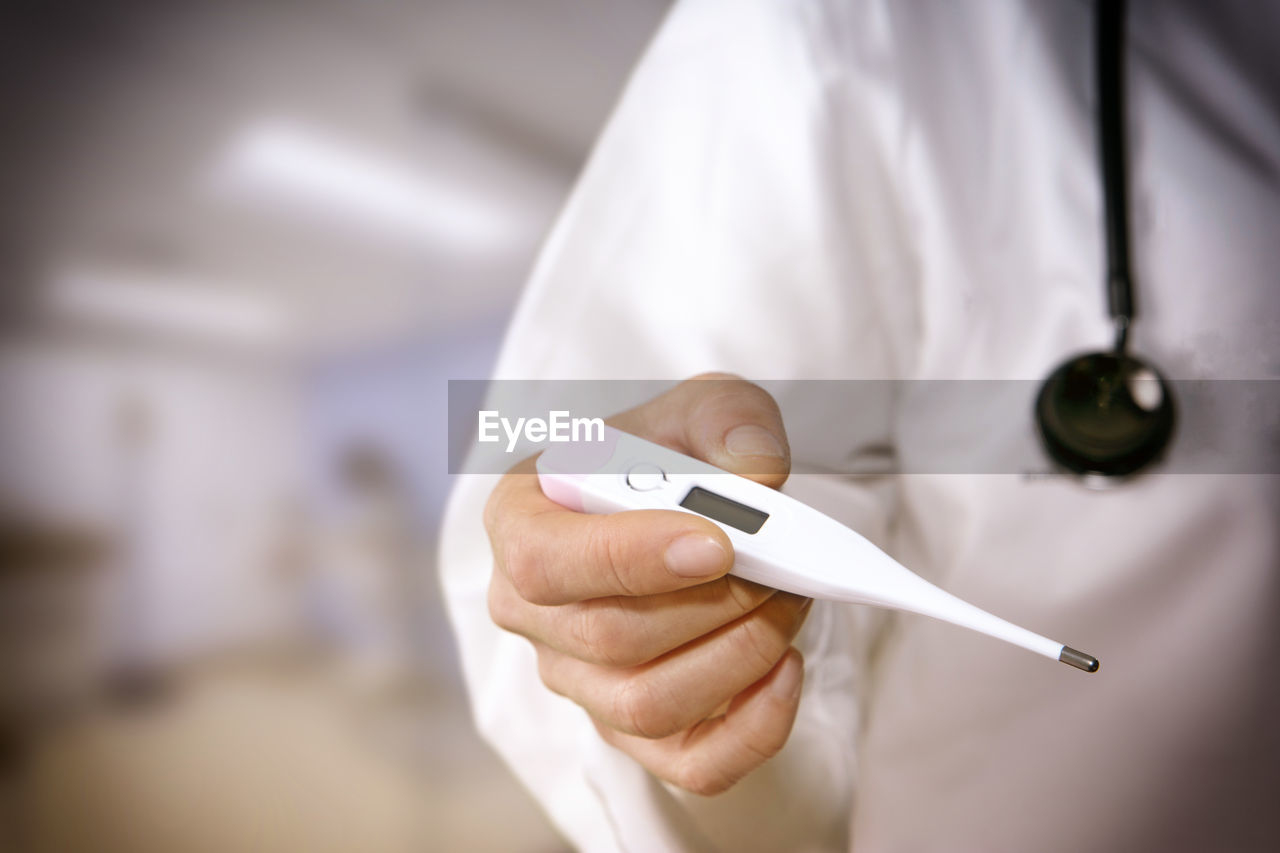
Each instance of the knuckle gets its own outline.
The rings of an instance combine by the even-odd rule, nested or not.
[[[687,755],[677,765],[669,781],[681,788],[694,794],[702,796],[715,796],[726,792],[736,784],[739,778],[727,772],[723,768],[698,759],[691,755]]]
[[[733,652],[735,659],[750,661],[760,668],[762,672],[766,672],[772,668],[786,651],[786,646],[765,627],[762,620],[750,615],[738,625],[733,635]]]
[[[663,636],[661,629],[656,629],[653,621],[643,610],[637,609],[636,603],[642,599],[620,598],[610,616],[609,629],[613,643],[614,667],[635,667],[649,662],[668,646],[672,644],[670,636]]]
[[[726,587],[728,597],[740,614],[744,615],[753,611],[766,600],[753,592],[752,588],[746,585],[751,582],[744,582],[737,578],[731,577],[721,578]]]
[[[749,736],[742,739],[739,745],[742,753],[749,758],[751,767],[756,767],[773,757],[781,750],[785,743],[786,737],[784,732],[780,738],[777,734],[767,732],[761,732],[753,736]]]
[[[495,577],[490,582],[487,599],[488,612],[491,620],[499,627],[508,631],[513,631],[516,624],[515,603],[502,585],[500,580]]]
[[[505,544],[503,562],[507,576],[518,595],[527,602],[538,604],[550,604],[554,603],[547,579],[545,563],[536,552],[520,539],[515,539]]]
[[[639,677],[630,677],[622,680],[614,691],[611,710],[621,729],[638,736],[649,739],[659,739],[678,732],[680,728],[677,720],[646,679]]]
[[[574,618],[572,624],[573,638],[587,661],[605,666],[619,668],[639,663],[633,650],[634,645],[613,612],[600,607],[582,606]]]
[[[629,570],[630,564],[629,549],[620,529],[605,518],[591,528],[587,550],[596,564],[604,567],[611,574],[615,590],[624,595],[635,595],[638,591],[632,574]]]
[[[536,648],[535,643],[538,675],[544,686],[558,695],[568,696],[566,689],[561,683],[557,670],[550,655],[540,648]]]

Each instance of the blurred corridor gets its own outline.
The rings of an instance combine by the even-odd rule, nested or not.
[[[0,217],[0,580],[0,850],[563,850],[526,794],[472,731],[432,566],[439,515],[447,490],[446,380],[487,377],[505,322],[535,254],[637,56],[667,7],[657,0],[452,0],[309,0],[5,4],[0,89],[9,119],[0,140]]]

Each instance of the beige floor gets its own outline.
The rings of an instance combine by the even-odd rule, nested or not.
[[[393,701],[359,698],[316,667],[283,673],[236,666],[194,676],[171,702],[142,711],[93,714],[41,741],[17,784],[13,804],[21,849],[37,853],[152,853],[340,851],[492,851],[542,853],[566,849],[525,793],[472,732],[460,696],[451,689]]]

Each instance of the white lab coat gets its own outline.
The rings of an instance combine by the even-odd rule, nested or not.
[[[818,603],[800,639],[808,670],[798,721],[784,752],[724,796],[705,800],[668,789],[598,738],[583,711],[541,686],[530,645],[490,624],[484,598],[492,563],[480,511],[496,476],[461,476],[446,517],[441,557],[444,587],[479,728],[571,840],[585,850],[1081,851],[1275,849],[1280,845],[1280,709],[1274,663],[1280,648],[1280,496],[1276,476],[1151,475],[1113,491],[1091,492],[1068,480],[1001,475],[906,475],[868,480],[802,473],[825,464],[793,439],[796,472],[786,490],[863,531],[919,573],[986,608],[1099,655],[1104,667],[1093,677],[931,619]],[[796,0],[689,0],[674,8],[634,75],[538,263],[510,330],[496,373],[505,378],[680,378],[711,369],[757,378],[1041,378],[1070,353],[1106,346],[1112,336],[1102,292],[1102,212],[1095,147],[1092,10],[1086,2],[800,2]],[[1280,309],[1280,81],[1278,4],[1165,2],[1131,2],[1127,53],[1133,247],[1140,315],[1131,344],[1174,378],[1277,378]],[[989,427],[994,435],[1030,432],[1031,417]],[[892,426],[912,423],[909,403],[885,421]]]

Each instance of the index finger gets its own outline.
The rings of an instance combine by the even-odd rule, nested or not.
[[[603,515],[582,514],[562,507],[542,494],[532,457],[516,466],[499,482],[486,505],[485,518],[498,570],[503,571],[521,597],[534,604],[553,605],[617,595],[637,596],[668,592],[708,582],[729,572],[733,561],[733,548],[726,534],[713,523],[688,513],[664,510],[636,510]]]

